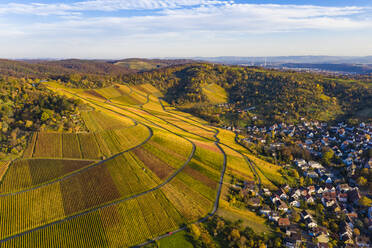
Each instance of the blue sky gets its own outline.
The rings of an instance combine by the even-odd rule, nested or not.
[[[339,0],[275,0],[129,0],[34,0],[30,1],[22,0],[14,1],[0,0],[0,58],[92,58],[115,59],[130,57],[183,57],[206,56],[270,56],[293,55],[324,55],[363,56],[372,55],[372,0],[353,1]]]

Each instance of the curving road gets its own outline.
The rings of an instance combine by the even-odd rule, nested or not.
[[[106,159],[100,161],[91,165],[85,167],[69,174],[61,177],[55,180],[50,181],[36,186],[31,188],[29,188],[19,191],[13,192],[9,192],[0,194],[0,197],[12,196],[30,191],[43,187],[56,183],[63,181],[71,177],[82,173],[90,169],[101,165],[106,162],[116,158],[117,157],[123,154],[131,151],[143,145],[149,141],[152,137],[153,136],[153,132],[151,128],[147,127],[149,131],[149,136],[143,141],[139,144],[114,155]]]
[[[35,231],[43,229],[56,224],[61,223],[98,210],[135,198],[154,191],[159,189],[167,184],[183,170],[189,163],[193,157],[195,152],[196,148],[195,144],[189,139],[171,131],[143,117],[147,121],[154,125],[189,141],[192,145],[192,151],[189,156],[187,160],[179,169],[166,180],[164,182],[153,188],[135,195],[125,198],[121,199],[105,204],[96,207],[79,213],[65,218],[57,221],[52,222],[24,232],[8,237],[4,239],[0,240],[0,243],[3,243],[7,241],[27,234]],[[216,128],[212,127],[215,132],[214,136],[215,140],[215,144],[224,156],[223,163],[221,172],[220,179],[215,201],[212,210],[204,217],[194,223],[198,223],[206,221],[209,217],[214,215],[218,209],[222,189],[223,181],[226,170],[226,165],[227,159],[226,155],[224,151],[220,145],[220,139],[218,138],[219,130]],[[67,92],[74,95],[102,108],[109,110],[113,112],[124,116],[133,120],[132,118],[121,113],[97,104],[88,99],[79,96],[73,93]],[[205,138],[205,137],[190,132],[151,113],[147,111],[142,108],[144,104],[141,105],[142,110],[151,115],[163,120],[163,121],[180,129],[191,134],[199,136]],[[172,235],[168,233],[169,234],[165,234],[137,246],[142,246],[160,239]],[[173,231],[173,233],[181,231],[186,229],[186,227],[183,227]],[[124,110],[139,116],[138,114],[126,109]],[[148,126],[142,123],[141,123],[151,130],[151,135],[152,137],[152,129]],[[116,107],[118,107],[115,104],[105,103]],[[199,125],[192,124],[201,128]],[[147,98],[149,101],[149,94]],[[148,141],[151,137],[150,137],[147,139]],[[232,148],[226,145],[227,147]],[[169,112],[163,108],[164,110]]]
[[[220,149],[224,156],[223,171],[222,169],[216,200],[214,204],[213,209],[208,215],[193,223],[200,223],[206,221],[210,217],[214,215],[218,209],[219,203],[219,199],[221,194],[223,182],[224,175],[226,170],[226,155],[220,145],[220,141],[218,137],[219,130],[212,127],[216,132],[214,136],[216,140],[215,142],[216,146]],[[223,143],[222,144],[238,153],[243,156],[244,159],[258,181],[258,185],[261,191],[262,186],[261,179],[258,174],[255,167],[256,166],[249,158],[239,151]],[[182,227],[169,233],[164,234],[138,245],[133,247],[141,247],[147,245],[156,241],[170,236],[178,232],[183,231],[187,229],[187,227]],[[241,146],[246,149],[237,139],[237,132],[235,138],[235,142]],[[170,113],[164,106],[159,99],[159,102],[162,107],[164,111]],[[177,118],[181,120],[176,114],[172,114]],[[188,123],[196,126],[201,128],[201,127],[192,123]],[[194,121],[186,116],[182,118],[185,118]],[[175,124],[169,123],[173,125]],[[206,130],[208,129],[203,129]],[[198,134],[193,134],[196,135]]]
[[[129,127],[133,127],[138,125],[138,123],[142,124],[143,125],[148,129],[149,133],[149,135],[144,141],[137,145],[131,148],[125,150],[106,159],[100,161],[96,163],[85,167],[65,176],[61,177],[56,180],[52,180],[38,185],[37,186],[18,191],[12,192],[1,193],[0,198],[3,197],[15,195],[23,193],[37,189],[55,183],[59,182],[81,173],[91,168],[96,167],[102,164],[107,161],[111,160],[127,152],[129,152],[143,145],[149,141],[152,137],[153,136],[153,132],[151,128],[145,124],[141,123],[134,119],[124,114],[108,108],[99,105],[94,103],[89,100],[79,96],[75,93],[71,93],[65,90],[62,91],[64,91],[75,96],[90,102],[95,105],[99,107],[103,108],[121,116],[125,117],[133,121],[134,125]],[[23,160],[23,158],[19,158],[12,161],[7,170],[7,171],[3,177],[4,179],[9,169],[14,163],[12,162],[19,160]],[[2,182],[1,180],[0,185]]]
[[[196,147],[194,143],[190,140],[180,135],[162,127],[148,120],[150,122],[161,128],[162,128],[190,142],[192,146],[192,150],[188,158],[183,165],[162,183],[153,188],[143,192],[133,195],[129,197],[118,200],[105,204],[96,207],[79,213],[47,224],[13,235],[0,240],[0,244],[10,240],[27,234],[35,231],[44,229],[50,226],[65,222],[78,217],[110,206],[132,199],[154,191],[159,189],[170,182],[176,176],[189,164],[195,153]],[[140,122],[138,122],[144,125],[149,129],[151,133],[151,137],[149,137],[141,144],[137,146],[130,149],[131,150],[136,148],[145,143],[152,137],[153,133],[152,129],[148,126]],[[76,96],[92,103],[101,107],[100,105],[93,103],[89,100],[82,97],[76,95]],[[121,115],[125,116],[124,114],[108,109],[110,108],[102,107]],[[120,155],[121,154],[117,154],[109,159],[111,159]],[[102,160],[99,164],[103,164]],[[68,175],[69,178],[73,175]],[[81,173],[82,171],[76,172]],[[126,116],[131,119],[131,117]],[[25,191],[31,191],[27,190]]]
[[[219,130],[215,128],[211,127],[215,130],[214,138],[217,140],[215,140],[215,144],[221,152],[223,155],[223,165],[220,177],[219,184],[217,192],[215,201],[211,212],[209,213],[204,217],[194,222],[195,223],[200,223],[205,221],[210,217],[214,215],[218,209],[219,205],[220,198],[222,190],[224,176],[226,171],[227,157],[226,153],[224,151],[220,145],[220,139],[218,138]],[[175,233],[185,230],[186,230],[187,227],[181,227],[178,229],[174,230],[170,233],[167,233],[159,236],[151,240],[149,240],[141,244],[134,246],[135,247],[141,247],[149,244],[166,237],[170,236]],[[172,125],[177,127],[182,130],[189,133],[205,138],[205,137],[190,132],[182,128],[159,117],[156,117]],[[148,111],[143,110],[146,112],[154,116],[153,114],[148,112]],[[168,112],[164,107],[163,108],[164,111]]]

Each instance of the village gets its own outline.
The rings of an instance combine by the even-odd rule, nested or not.
[[[286,143],[281,137],[288,136],[292,138],[296,145],[309,152],[311,158],[294,158],[288,163],[277,163],[285,168],[295,169],[299,174],[299,183],[295,185],[280,185],[278,190],[271,190],[259,187],[255,181],[239,181],[232,186],[230,190],[231,194],[247,208],[266,218],[268,223],[278,232],[282,234],[283,244],[287,248],[298,247],[372,247],[371,239],[372,235],[371,175],[372,161],[371,154],[364,155],[372,150],[372,125],[363,123],[352,127],[340,122],[334,126],[329,126],[325,123],[303,121],[303,123],[297,125],[275,124],[269,127],[247,127],[244,142],[268,145],[274,157]],[[332,161],[324,164],[325,148],[329,149],[332,156]],[[242,129],[227,128],[242,134]],[[269,136],[271,144],[265,144]]]
[[[249,126],[246,128],[247,136],[244,140],[247,142],[266,144],[268,135],[272,141],[270,145],[271,148],[277,148],[285,144],[281,137],[290,137],[300,147],[307,150],[314,158],[321,158],[323,148],[328,147],[332,149],[336,157],[340,159],[348,166],[353,165],[354,171],[357,166],[360,170],[364,167],[370,169],[372,168],[372,163],[371,159],[364,164],[361,156],[364,152],[372,147],[372,124],[361,123],[356,126],[349,126],[343,123],[338,123],[338,125],[330,126],[326,123],[321,123],[317,121],[303,121],[302,123],[295,125],[288,125],[284,123],[278,124],[274,124],[269,127],[263,127]],[[231,126],[227,128],[233,129]]]

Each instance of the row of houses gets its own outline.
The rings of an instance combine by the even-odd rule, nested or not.
[[[372,148],[372,124],[361,123],[357,126],[349,126],[343,123],[338,123],[338,125],[330,126],[326,123],[320,123],[316,121],[308,122],[304,121],[303,123],[295,125],[288,125],[284,123],[276,124],[266,127],[248,126],[246,130],[247,136],[244,141],[256,143],[266,143],[266,136],[274,136],[276,140],[271,144],[271,148],[279,147],[285,144],[281,140],[276,137],[282,136],[276,134],[284,134],[284,136],[289,136],[293,138],[299,146],[309,151],[314,156],[320,158],[324,147],[328,147],[332,149],[337,157],[338,157],[348,166],[355,164],[357,168],[372,168],[372,160],[365,161],[362,157],[364,151]]]

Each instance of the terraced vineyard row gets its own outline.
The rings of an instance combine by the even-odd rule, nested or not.
[[[78,177],[77,176],[69,178],[58,183],[62,189],[62,193],[64,212],[66,216],[72,213],[98,205],[104,202],[108,202],[112,200],[127,194],[127,192],[121,192],[122,195],[119,196],[111,182],[110,176],[108,176],[106,171],[101,169],[106,168],[106,167],[96,167],[88,171],[92,173],[79,174]],[[139,174],[144,171],[145,166],[141,167],[142,169],[131,175],[121,175],[124,172],[128,172],[128,168],[120,168],[120,164],[126,164],[124,163],[120,163],[115,166],[107,166],[108,169],[112,169],[111,177],[116,179],[117,189],[126,190],[136,190],[134,186],[142,186],[146,185],[146,182],[150,182],[151,180],[147,178],[140,178]],[[168,137],[168,141],[163,137],[155,135],[156,139],[152,142],[155,147],[159,147],[164,150],[163,146],[170,142],[177,142],[177,139],[171,138]],[[174,152],[172,149],[167,149],[172,154],[177,155],[176,159],[172,159],[172,156],[166,156],[171,161],[180,160],[181,157],[185,155],[188,149],[178,147]],[[132,152],[124,155],[130,156],[133,161],[147,162],[139,157],[134,156],[136,149]],[[156,154],[161,154],[161,150],[151,149]],[[14,230],[6,230],[1,234],[6,235]],[[127,185],[128,187],[123,186],[123,181],[129,179]],[[21,228],[17,226],[15,229],[21,230],[28,229],[25,227]],[[6,207],[8,204],[7,199],[2,201]],[[18,200],[13,198],[8,201],[16,202]],[[18,218],[22,219],[22,215],[17,213]],[[96,178],[100,180],[95,184],[94,178]],[[23,216],[26,219],[31,219],[30,216]],[[27,196],[26,199],[20,200],[22,202],[27,201]],[[48,186],[46,188],[52,188],[56,186]],[[79,192],[79,188],[84,191],[81,193]],[[45,219],[46,223],[51,219]],[[7,219],[8,224],[12,222]],[[117,178],[120,174],[122,178]],[[99,172],[94,173],[95,169]],[[81,180],[77,179],[81,176]],[[136,192],[140,192],[139,188]],[[53,195],[48,193],[45,195]],[[105,199],[101,197],[105,195]],[[108,190],[107,192],[101,190]],[[38,198],[37,196],[32,198]],[[18,204],[12,204],[16,206]]]
[[[56,140],[47,148],[47,133],[35,133],[24,155],[30,159],[14,162],[0,187],[1,192],[15,191],[30,188],[28,190],[0,197],[0,247],[125,247],[140,244],[149,239],[155,239],[170,231],[179,230],[185,224],[202,220],[207,216],[214,214],[218,207],[226,162],[231,173],[241,172],[243,177],[249,179],[254,177],[241,153],[227,134],[229,144],[220,145],[218,129],[206,126],[204,122],[188,114],[173,110],[169,112],[164,110],[159,99],[160,92],[147,84],[134,87],[118,86],[95,90],[62,89],[68,96],[78,97],[101,111],[86,112],[83,118],[90,132],[75,134],[50,134],[57,136]],[[103,161],[83,164],[82,159],[101,159],[107,157]],[[82,161],[68,160],[46,159],[49,155],[55,158],[69,157]],[[25,174],[24,179],[16,181],[16,175]],[[149,127],[153,136],[147,140]],[[131,147],[136,147],[122,154],[121,152]],[[126,120],[121,123],[119,116]]]
[[[92,161],[67,160],[47,159],[29,159],[25,160],[18,160],[12,163],[0,185],[0,193],[10,192],[14,192],[40,184],[56,178],[82,168],[94,162]]]
[[[61,222],[23,235],[16,239],[11,239],[3,243],[1,247],[22,247],[26,246],[31,247],[125,247],[137,244],[147,239],[172,230],[176,228],[183,223],[183,219],[176,209],[171,205],[160,191],[155,191],[139,197],[125,201],[82,215],[75,216],[67,221]]]
[[[105,130],[112,129],[121,129],[123,128],[132,126],[136,124],[131,120],[127,118],[119,118],[121,119],[116,118],[110,113],[103,113],[100,111],[83,111],[81,114],[85,124],[89,131],[92,132]]]
[[[144,140],[148,135],[148,131],[146,127],[142,125],[136,125],[130,127],[118,129],[103,130],[92,133],[56,133],[42,132],[34,133],[28,146],[24,154],[24,158],[64,158],[87,159],[100,159],[103,157],[108,157],[135,146]]]

